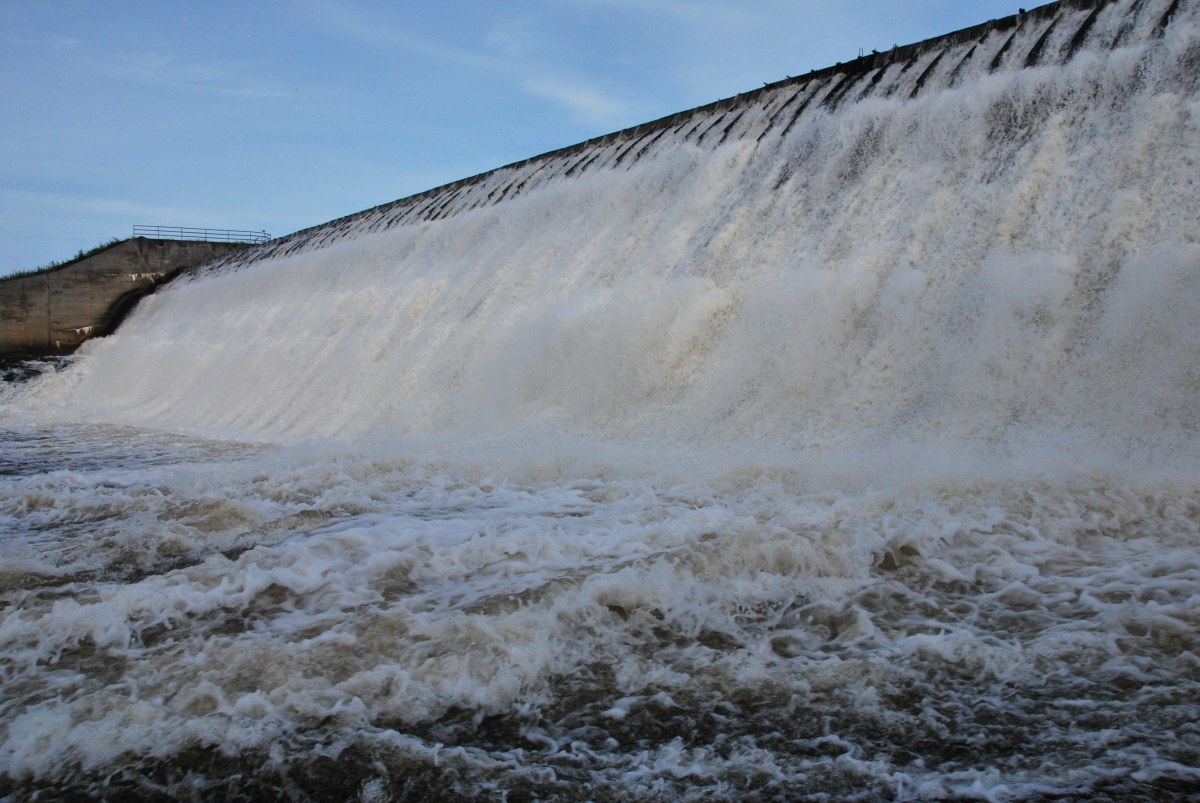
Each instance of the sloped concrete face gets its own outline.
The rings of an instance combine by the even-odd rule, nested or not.
[[[136,238],[120,242],[100,252],[42,273],[0,280],[0,357],[70,353],[88,338],[109,333],[135,301],[181,270],[230,255],[250,246],[246,244],[161,240]]]

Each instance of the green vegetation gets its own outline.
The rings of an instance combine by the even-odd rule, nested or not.
[[[36,268],[20,271],[1,277],[0,281],[7,279],[25,277],[39,274],[53,270],[91,256],[124,241],[120,238],[115,237],[88,250],[81,249],[75,256],[70,259],[52,262]]]

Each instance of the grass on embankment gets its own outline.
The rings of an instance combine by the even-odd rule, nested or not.
[[[0,277],[0,281],[36,275],[54,270],[94,255],[122,242],[123,239],[115,237],[88,250],[81,249],[75,256],[65,260],[55,261],[39,267],[20,271]]]

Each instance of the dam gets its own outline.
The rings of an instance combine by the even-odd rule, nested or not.
[[[863,101],[914,98],[921,94],[946,90],[995,73],[1066,64],[1080,52],[1112,50],[1129,41],[1162,35],[1179,10],[1179,2],[1164,7],[1153,3],[1118,4],[1111,0],[1062,0],[924,41],[859,57],[845,63],[782,80],[742,94],[573,145],[322,224],[273,241],[271,245],[223,261],[228,266],[283,256],[361,234],[441,219],[467,211],[498,204],[556,181],[629,166],[684,143],[710,149],[730,141],[783,137],[808,117],[830,114]]]
[[[1199,237],[1189,183],[1196,160],[1188,99],[1196,88],[1200,54],[1190,42],[1188,2],[1078,2],[1071,0],[795,78],[347,216],[213,261],[143,304],[124,339],[105,344],[101,361],[145,361],[132,338],[172,335],[155,354],[171,389],[143,388],[143,375],[120,380],[129,410],[214,434],[242,434],[242,424],[266,438],[345,437],[479,425],[464,397],[502,395],[495,426],[518,422],[524,408],[578,423],[599,416],[637,427],[618,412],[627,392],[655,405],[701,404],[687,416],[656,419],[677,435],[687,422],[726,420],[729,438],[780,420],[782,398],[761,392],[785,382],[808,417],[809,428],[787,429],[787,439],[820,443],[848,432],[839,411],[861,409],[860,425],[895,438],[897,424],[919,440],[946,423],[972,442],[997,436],[1010,419],[1119,431],[1105,420],[1128,420],[1131,402],[1108,385],[1098,352],[1107,299],[1131,282],[1128,262],[1160,248],[1186,263]],[[786,296],[804,306],[797,336],[778,341],[762,332],[739,341],[723,323],[750,314],[787,319],[772,303]],[[767,379],[757,358],[737,358],[745,373],[704,388],[711,348],[780,351],[786,371]],[[297,396],[297,377],[277,355],[281,341],[290,355],[310,354],[349,403],[326,406],[323,391]],[[622,369],[604,336],[609,316],[627,316],[662,348],[630,351]],[[991,291],[1019,306],[1005,345],[974,332]],[[596,373],[560,386],[572,372],[539,372],[574,353]],[[264,415],[247,386],[296,400],[280,415]],[[223,331],[236,346],[214,361],[206,332]],[[496,385],[486,366],[515,360],[521,371]],[[808,337],[851,350],[793,353]],[[911,378],[880,404],[874,386],[891,387],[901,375]],[[646,287],[623,303],[613,292],[636,284]],[[218,387],[233,401],[216,407],[205,400]],[[100,389],[107,381],[98,368],[81,387]],[[1179,378],[1148,383],[1168,395]],[[976,356],[963,364],[944,344]]]
[[[8,799],[475,801],[881,800],[1192,801],[1200,794],[1200,164],[1200,1],[1190,0],[1063,1],[920,43],[876,53],[376,207],[209,261],[146,296],[118,327],[30,378],[0,384],[0,794]]]

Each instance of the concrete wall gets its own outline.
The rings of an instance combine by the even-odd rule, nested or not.
[[[88,338],[109,333],[137,300],[182,269],[227,256],[249,246],[245,244],[182,241],[136,238],[117,243],[97,253],[37,274],[0,280],[0,357],[70,353]]]

